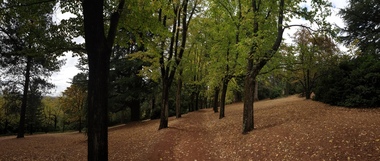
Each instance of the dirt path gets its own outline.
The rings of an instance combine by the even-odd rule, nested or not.
[[[218,119],[220,113],[215,113],[210,109],[204,109],[184,115],[181,119],[169,118],[169,129],[158,130],[158,120],[127,124],[109,130],[109,160],[136,160],[140,161],[151,160],[179,160],[183,161],[218,160],[325,160],[380,160],[380,109],[350,109],[339,107],[333,107],[320,103],[293,96],[280,99],[262,101],[255,103],[255,130],[246,135],[241,135],[242,111],[243,103],[234,104],[226,106],[226,118]],[[5,160],[86,160],[86,137],[82,134],[73,133],[69,134],[52,134],[28,136],[23,139],[15,139],[15,137],[0,137],[0,161]]]

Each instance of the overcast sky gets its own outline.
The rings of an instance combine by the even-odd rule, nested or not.
[[[62,66],[60,71],[53,74],[51,78],[51,82],[56,85],[56,88],[52,90],[50,95],[56,96],[60,96],[63,91],[70,85],[71,80],[76,74],[80,72],[75,66],[78,62],[78,58],[76,57],[72,57],[71,53],[66,53],[64,57],[60,58],[62,59],[66,59],[66,65]],[[340,17],[336,15],[339,11],[339,9],[345,8],[348,4],[348,0],[329,0],[331,1],[333,6],[332,13],[333,15],[327,19],[330,23],[338,25],[339,27],[343,27],[345,25]],[[297,28],[291,28],[293,29],[288,29],[284,34],[284,38],[286,38],[288,43],[290,40],[289,35],[293,35]],[[295,19],[289,24],[307,24],[307,22],[299,19]],[[56,17],[59,20],[69,16],[68,14],[64,15],[58,13]],[[306,0],[309,1],[310,3],[310,0]]]

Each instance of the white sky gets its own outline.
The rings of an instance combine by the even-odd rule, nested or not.
[[[75,67],[78,61],[78,57],[72,57],[71,53],[66,53],[64,57],[60,58],[62,59],[66,59],[66,65],[62,66],[60,71],[53,74],[51,78],[51,82],[56,85],[56,88],[52,90],[50,95],[55,96],[60,96],[63,91],[68,87],[70,86],[71,79],[78,73],[81,71]],[[336,15],[339,11],[339,9],[345,8],[348,4],[348,0],[330,0],[330,3],[331,1],[333,6],[332,13],[333,15],[327,19],[330,23],[338,25],[339,27],[343,27],[345,25],[340,17]],[[286,30],[284,34],[284,38],[288,40],[285,41],[287,42],[291,41],[289,35],[293,35],[297,29],[298,28],[293,28]],[[70,14],[64,14],[58,13],[55,18],[59,20],[66,18],[70,16]],[[295,19],[289,24],[306,24],[306,21],[304,21],[299,19]],[[311,0],[306,0],[309,1]]]

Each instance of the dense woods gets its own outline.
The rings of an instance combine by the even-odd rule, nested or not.
[[[86,133],[88,138],[88,160],[107,160],[108,154],[107,127],[113,125],[149,119],[160,119],[159,130],[170,126],[168,117],[175,116],[179,119],[182,114],[205,108],[214,108],[220,119],[228,116],[224,108],[227,103],[244,102],[242,125],[242,133],[246,134],[255,129],[253,103],[258,100],[269,99],[296,94],[330,104],[351,107],[380,107],[380,70],[379,25],[380,5],[378,1],[372,0],[349,1],[348,7],[341,9],[339,14],[343,19],[346,26],[340,29],[327,19],[335,5],[330,2],[323,0],[309,2],[282,0],[275,1],[209,0],[142,1],[120,0],[109,1],[97,0],[70,1],[8,0],[0,2],[0,74],[0,134],[9,135],[17,134],[18,139],[24,137],[24,133],[53,132],[72,130]],[[65,62],[59,58],[69,51],[81,59],[77,66],[82,72],[73,77],[68,88],[57,96],[49,96],[49,90],[55,87],[49,79],[53,72],[58,71]],[[59,11],[73,15],[59,21],[53,17]],[[295,30],[294,35],[288,36],[283,33],[288,30]],[[294,19],[302,19],[304,23],[294,24]],[[79,43],[76,39],[85,39],[84,44]]]

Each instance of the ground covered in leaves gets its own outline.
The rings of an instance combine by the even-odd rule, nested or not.
[[[169,118],[169,128],[158,131],[159,120],[138,122],[112,128],[109,131],[109,160],[135,160],[140,161],[153,160],[179,160],[183,161],[220,160],[322,160],[380,160],[380,109],[351,109],[340,107],[334,107],[295,96],[285,98],[255,102],[255,130],[245,135],[241,134],[242,130],[242,112],[243,104],[239,103],[226,106],[226,117],[219,120],[219,114],[214,112],[210,109],[204,109],[184,115],[181,119]],[[65,133],[61,134],[47,134],[28,136],[22,139],[16,139],[15,136],[0,137],[0,160],[86,160],[87,147],[85,135],[77,133]]]

